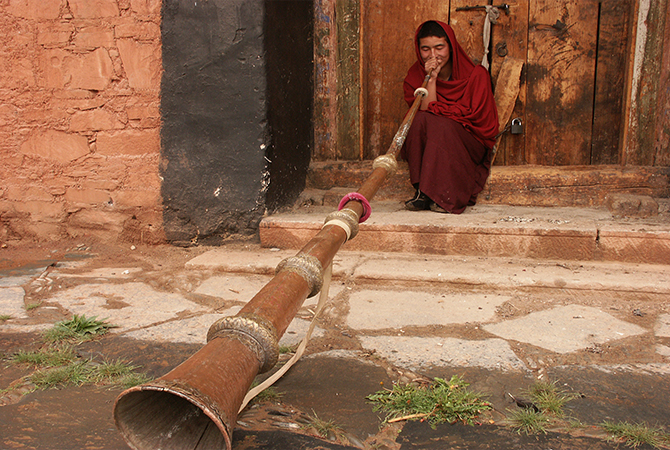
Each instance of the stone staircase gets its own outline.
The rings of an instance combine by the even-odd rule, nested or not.
[[[515,176],[506,168],[494,168],[490,179],[476,206],[468,208],[462,215],[441,214],[430,211],[412,212],[404,210],[403,201],[413,194],[405,168],[401,166],[400,170],[385,183],[371,202],[373,216],[360,226],[359,234],[343,246],[341,250],[491,257],[512,257],[551,260],[595,261],[616,261],[630,263],[670,264],[670,202],[667,198],[652,200],[650,195],[641,195],[630,201],[610,201],[608,194],[625,191],[653,195],[662,192],[663,186],[655,186],[657,174],[651,174],[645,186],[638,178],[626,181],[624,176],[610,176],[619,169],[568,171],[557,169],[541,169],[543,180],[529,180],[529,169],[515,168]],[[327,214],[337,209],[337,205],[344,194],[357,190],[371,170],[366,162],[324,164],[309,172],[308,187],[291,210],[266,216],[260,223],[261,246],[285,249],[300,249],[320,230]],[[602,178],[598,188],[586,192],[585,178],[589,178],[592,187],[594,175]],[[622,212],[639,217],[622,217]],[[551,191],[562,192],[558,198]],[[518,180],[526,180],[520,188]],[[646,198],[654,205],[645,205]],[[635,187],[625,185],[634,182]]]

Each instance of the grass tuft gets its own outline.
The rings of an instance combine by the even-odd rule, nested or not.
[[[374,411],[383,411],[387,413],[386,421],[413,420],[427,420],[433,428],[440,423],[452,423],[458,421],[472,425],[481,413],[491,409],[490,403],[481,400],[479,394],[467,390],[469,384],[458,376],[453,376],[449,381],[439,378],[435,378],[434,383],[428,386],[404,385],[395,384],[391,390],[386,389],[367,396],[368,400],[375,404]]]
[[[32,303],[27,304],[25,307],[26,310],[29,311],[37,308],[41,306],[43,302],[39,301],[38,302]]]
[[[0,316],[0,322],[4,322],[8,320],[12,319],[12,315],[2,314]]]
[[[41,350],[28,352],[21,350],[11,357],[13,362],[19,364],[28,364],[45,367],[54,367],[68,364],[74,361],[77,357],[74,351],[70,347],[54,348],[50,347]]]
[[[127,389],[133,387],[144,384],[151,381],[153,377],[150,377],[143,373],[138,372],[134,372],[121,376],[115,380],[113,384],[121,386],[123,389]]]
[[[558,417],[564,416],[563,407],[567,402],[578,397],[578,395],[559,390],[555,382],[538,380],[527,390],[527,394],[539,408],[544,413]]]
[[[531,409],[521,408],[523,409],[516,409],[511,411],[507,419],[507,423],[520,434],[524,434],[528,435],[533,434],[546,434],[548,425],[550,424],[550,418],[544,412]]]
[[[131,387],[148,382],[150,378],[143,374],[136,372],[137,367],[122,361],[95,363],[90,360],[85,361],[72,361],[62,366],[40,369],[28,378],[40,389],[47,389],[71,385],[79,386],[85,384],[119,385],[125,388]]]
[[[29,377],[32,382],[40,389],[48,389],[60,386],[74,385],[79,386],[84,384],[90,380],[91,376],[91,368],[84,362],[74,362],[64,366],[39,370]]]
[[[109,324],[104,320],[97,320],[97,316],[88,318],[84,315],[77,315],[75,314],[72,319],[64,321],[58,322],[50,329],[45,332],[44,337],[46,341],[54,343],[68,341],[78,341],[82,342],[107,333],[109,329],[115,327]]]
[[[306,426],[314,428],[319,436],[326,438],[333,436],[337,438],[342,432],[341,428],[332,420],[327,421],[322,419],[318,417],[316,413],[313,410],[313,416],[309,416],[309,424]]]
[[[279,354],[286,354],[295,352],[295,349],[292,347],[294,346],[284,345],[280,345],[279,348]]]
[[[636,448],[641,445],[646,444],[656,448],[670,444],[670,435],[666,433],[660,427],[651,427],[645,424],[639,423],[633,424],[626,422],[620,422],[616,423],[608,421],[604,421],[600,426],[608,433],[610,441],[615,441],[619,443],[625,443],[626,446]]]
[[[45,341],[52,343],[37,351],[19,351],[11,357],[11,361],[17,364],[31,364],[39,369],[26,378],[36,385],[36,389],[48,389],[62,386],[90,384],[118,385],[127,388],[148,382],[152,379],[144,374],[137,371],[138,367],[121,360],[100,362],[93,359],[80,359],[73,347],[85,341],[104,334],[113,326],[95,317],[87,318],[83,315],[75,315],[72,319],[56,323],[53,328],[47,331],[44,336]]]
[[[520,409],[508,410],[510,413],[506,420],[507,424],[519,433],[523,433],[528,435],[533,434],[542,433],[546,434],[548,426],[563,423],[570,418],[566,419],[563,409],[566,403],[578,397],[580,395],[560,390],[556,383],[543,380],[536,380],[528,389],[523,392],[530,400],[521,402],[515,399],[519,406],[524,405]],[[574,420],[569,426],[578,426]]]

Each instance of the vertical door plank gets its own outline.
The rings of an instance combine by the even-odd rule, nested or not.
[[[597,18],[598,6],[596,0],[535,0],[531,5],[529,19],[529,44],[527,74],[526,143],[528,163],[542,165],[581,165],[590,163],[590,156],[594,90]]]
[[[498,23],[493,26],[492,41],[492,54],[491,71],[495,86],[502,65],[506,56],[524,61],[527,59],[528,47],[528,22],[529,0],[510,0],[506,2],[509,6],[509,15],[501,13]],[[509,131],[502,135],[497,150],[496,165],[520,165],[526,163],[525,148],[525,134],[511,135]],[[522,70],[519,93],[511,118],[520,118],[525,125],[526,78],[526,71]],[[500,46],[501,50],[500,54],[496,51]]]
[[[413,41],[415,30],[418,25],[412,14],[416,9],[414,2],[392,1],[384,0],[382,7],[384,11],[384,35],[382,39],[382,50],[380,63],[383,67],[384,73],[382,80],[382,105],[380,129],[380,144],[377,155],[385,153],[407,110],[407,106],[403,98],[403,81],[408,69],[416,60]]]
[[[409,1],[404,0],[367,0],[362,2],[363,8],[363,69],[365,114],[364,121],[364,144],[363,155],[364,159],[371,159],[386,152],[408,109],[403,97],[403,81],[408,69],[416,60],[414,45],[414,35],[417,27],[426,20],[435,20],[448,21],[449,2],[442,0]]]
[[[450,22],[449,23],[453,29],[459,43],[470,57],[476,64],[480,64],[484,53],[483,42],[483,34],[484,22],[486,14],[485,10],[465,10],[457,11],[457,8],[469,6],[480,6],[489,4],[489,0],[451,0]]]
[[[666,7],[665,17],[664,21],[665,25],[663,37],[664,42],[661,59],[661,70],[659,78],[659,85],[665,88],[659,90],[657,108],[658,114],[656,128],[654,166],[670,166],[670,7]]]
[[[335,15],[337,23],[337,127],[337,139],[338,157],[347,160],[355,160],[360,158],[360,116],[359,112],[360,104],[360,57],[359,38],[360,12],[358,0],[337,0],[335,8]]]
[[[383,67],[381,63],[381,50],[383,43],[384,31],[383,27],[384,17],[382,5],[383,0],[370,0],[362,2],[363,51],[362,55],[363,77],[364,119],[364,145],[363,152],[369,160],[380,149],[381,129],[382,91],[382,83]]]
[[[337,89],[336,70],[336,41],[335,8],[334,0],[315,0],[314,47],[315,69],[314,78],[314,143],[313,160],[328,160],[337,158],[337,107],[335,94]]]
[[[627,43],[629,22],[631,7],[631,0],[605,0],[599,2],[600,11],[598,45],[596,68],[593,131],[591,158],[591,164],[616,164],[620,162],[620,146],[619,146],[623,115],[623,100],[625,88]]]

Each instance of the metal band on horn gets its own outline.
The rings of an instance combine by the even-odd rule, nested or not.
[[[277,265],[275,272],[277,274],[282,271],[287,271],[295,273],[301,276],[307,283],[310,289],[308,297],[312,297],[319,293],[321,289],[323,281],[323,269],[319,259],[313,256],[305,254],[298,254],[298,255],[284,259]]]
[[[219,337],[225,336],[238,339],[244,343],[257,357],[261,367],[259,373],[263,373],[271,369],[277,363],[279,352],[277,333],[274,326],[267,320],[255,314],[239,314],[241,315],[225,317],[215,322],[209,329],[207,336],[207,342]]]

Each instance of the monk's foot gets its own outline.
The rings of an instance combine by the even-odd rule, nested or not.
[[[412,211],[417,211],[426,210],[430,209],[432,203],[433,203],[427,195],[423,193],[419,190],[417,190],[416,195],[412,199],[405,201],[405,209]]]

